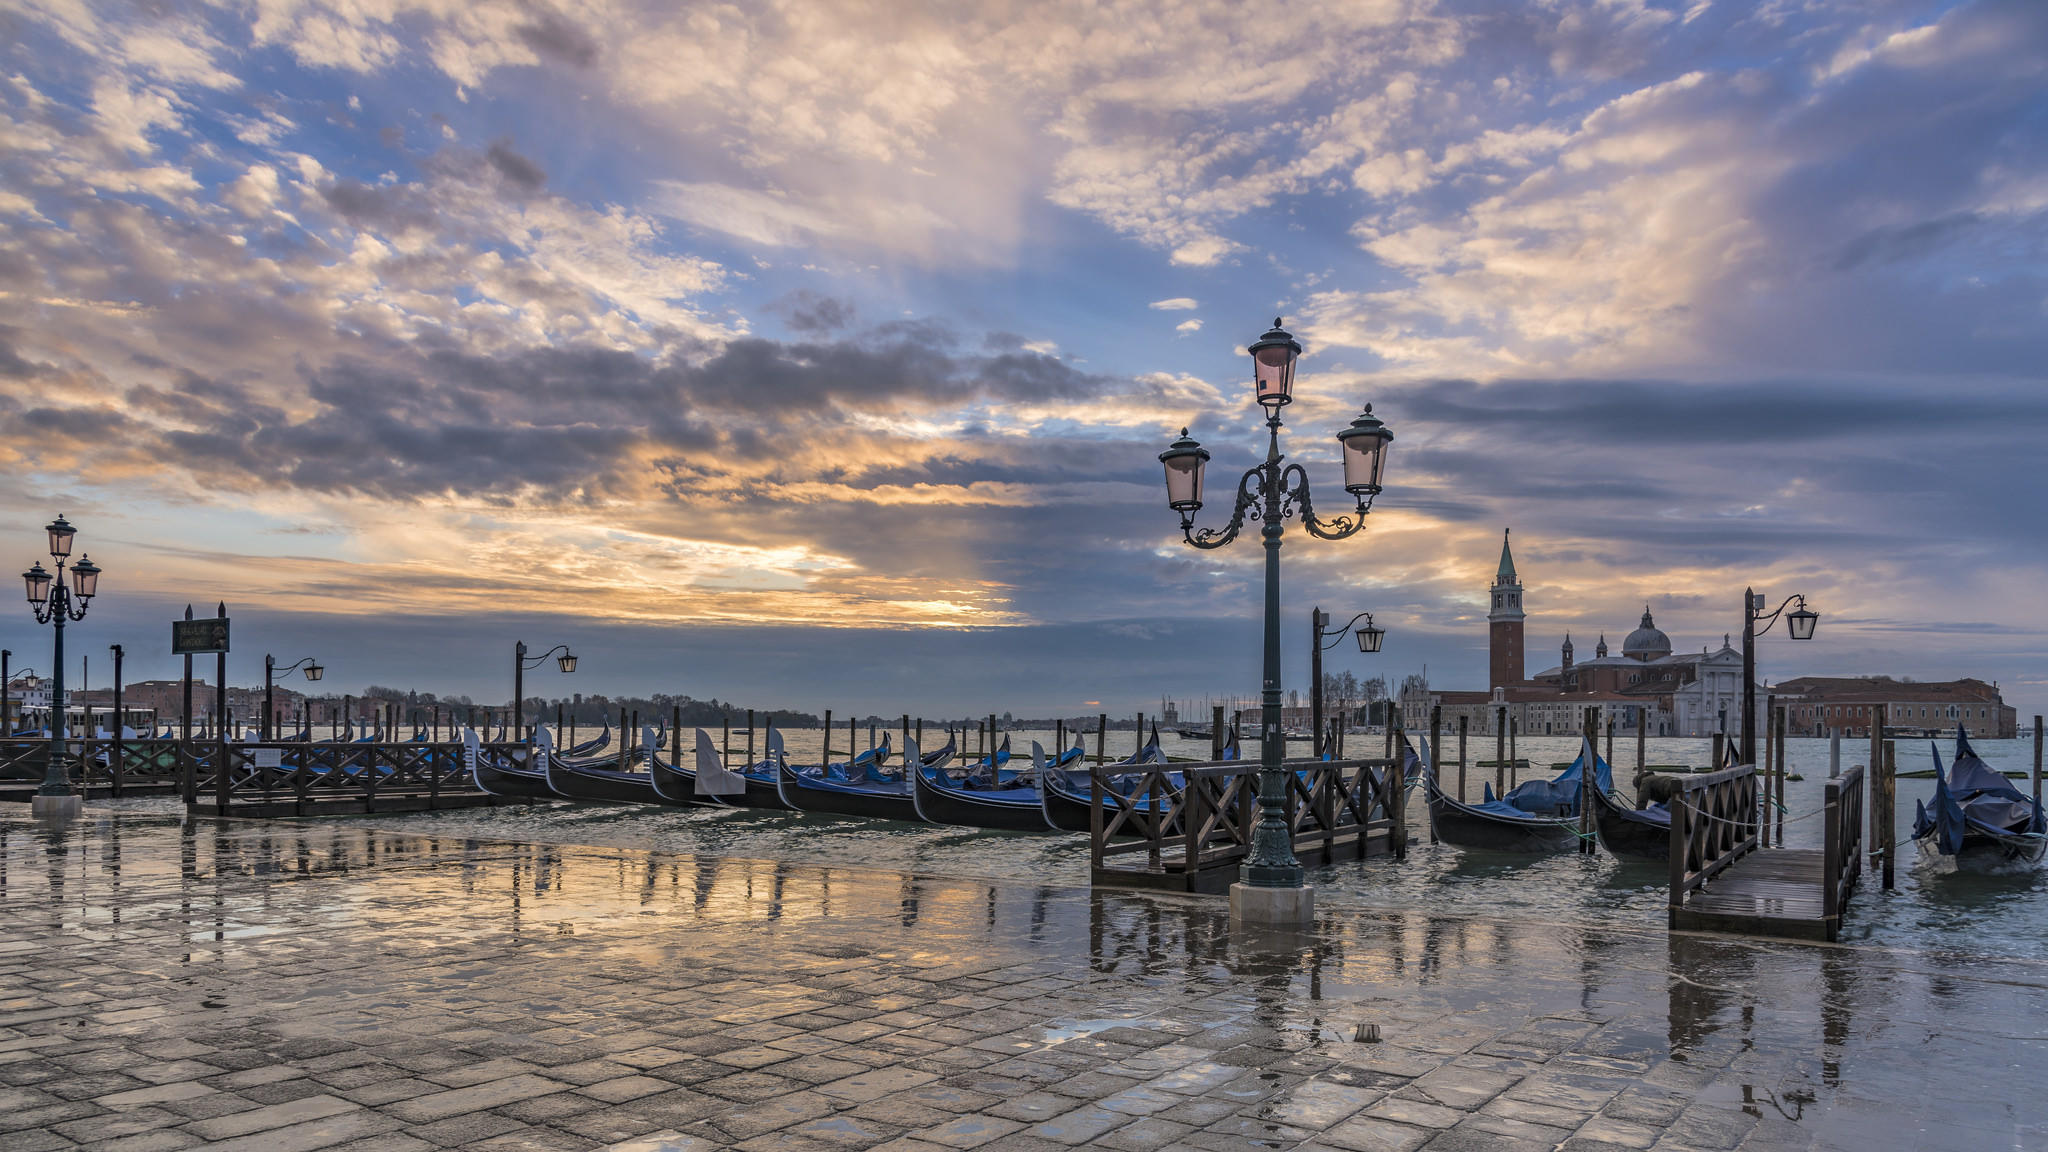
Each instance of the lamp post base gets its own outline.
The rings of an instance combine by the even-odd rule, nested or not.
[[[1258,887],[1240,882],[1232,884],[1229,891],[1230,916],[1234,923],[1275,927],[1306,928],[1314,922],[1314,889],[1308,886],[1290,887]]]
[[[76,794],[62,795],[52,795],[36,794],[31,797],[31,816],[40,817],[69,818],[78,816],[82,810],[82,797]]]

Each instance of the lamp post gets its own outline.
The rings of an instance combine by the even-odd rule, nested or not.
[[[1210,455],[1185,431],[1159,458],[1164,465],[1169,507],[1179,514],[1185,543],[1201,549],[1217,549],[1234,541],[1248,517],[1260,521],[1265,558],[1261,758],[1259,792],[1260,818],[1239,884],[1233,887],[1232,911],[1244,919],[1291,923],[1306,921],[1312,905],[1308,896],[1291,901],[1271,890],[1305,892],[1302,866],[1295,860],[1284,815],[1286,788],[1281,713],[1279,552],[1285,519],[1298,513],[1309,534],[1331,540],[1346,538],[1362,530],[1373,499],[1380,491],[1386,448],[1394,436],[1369,408],[1338,434],[1346,490],[1356,498],[1356,514],[1323,521],[1313,513],[1307,474],[1298,463],[1286,465],[1278,447],[1281,408],[1291,401],[1295,364],[1303,348],[1276,320],[1273,328],[1250,345],[1257,401],[1267,409],[1268,451],[1264,462],[1244,472],[1237,483],[1233,513],[1225,528],[1195,530],[1192,517],[1201,508],[1203,472]]]
[[[264,718],[261,727],[263,740],[272,740],[276,738],[274,714],[274,677],[277,671],[274,655],[265,654],[265,671]],[[322,679],[324,667],[311,657],[305,657],[280,670],[286,674],[302,668],[306,681],[316,682]]]
[[[78,810],[81,800],[71,787],[65,762],[67,756],[63,640],[65,623],[83,621],[101,570],[86,555],[70,567],[71,583],[66,586],[65,570],[76,531],[62,515],[46,527],[50,555],[56,566],[54,573],[45,570],[38,560],[23,576],[28,600],[38,624],[54,624],[54,641],[50,745],[45,777],[31,804],[35,813],[71,814]]]
[[[515,679],[513,740],[522,740],[526,737],[523,722],[523,673],[527,668],[539,666],[550,657],[554,657],[562,673],[573,673],[576,669],[578,658],[570,652],[566,644],[558,645],[546,652],[529,658],[526,645],[521,641],[515,643]]]
[[[1795,640],[1811,640],[1819,614],[1810,610],[1803,595],[1794,593],[1768,614],[1763,614],[1764,596],[1745,588],[1744,603],[1742,695],[1740,714],[1741,764],[1755,764],[1755,734],[1754,697],[1755,669],[1754,640],[1770,627],[1782,614],[1786,618],[1788,634]],[[1798,607],[1790,612],[1785,611],[1796,602]]]
[[[1374,654],[1380,651],[1384,630],[1377,627],[1370,612],[1361,612],[1342,628],[1332,632],[1327,629],[1332,617],[1317,607],[1312,610],[1312,730],[1317,741],[1322,738],[1325,713],[1324,683],[1322,668],[1322,653],[1335,647],[1347,633],[1355,635],[1361,653]],[[1364,628],[1356,628],[1361,620],[1365,621]],[[1328,645],[1323,642],[1327,635],[1330,639]]]

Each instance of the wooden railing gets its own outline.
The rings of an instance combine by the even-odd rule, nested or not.
[[[1682,779],[1669,805],[1671,814],[1669,916],[1674,928],[1687,895],[1705,885],[1711,879],[1759,846],[1758,813],[1759,794],[1757,772],[1751,764]]]
[[[1830,941],[1837,938],[1844,909],[1861,875],[1866,773],[1863,765],[1849,767],[1841,776],[1827,781],[1824,790],[1824,808],[1823,913]]]
[[[157,792],[169,786],[189,805],[205,805],[222,814],[242,806],[312,808],[324,801],[353,801],[372,808],[379,797],[423,798],[425,807],[436,807],[441,797],[478,796],[460,742],[335,743],[331,742],[230,742],[144,738],[68,740],[71,779],[87,787],[106,786],[115,796],[142,784]],[[0,774],[18,781],[41,780],[48,757],[48,740],[0,741]],[[528,753],[524,743],[482,744],[480,754],[522,762]]]
[[[1091,768],[1091,868],[1096,883],[1202,891],[1220,891],[1250,850],[1258,813],[1258,763],[1248,761]],[[1297,858],[1310,865],[1366,856],[1377,842],[1380,848],[1405,857],[1406,835],[1401,771],[1392,760],[1288,760],[1285,814]]]

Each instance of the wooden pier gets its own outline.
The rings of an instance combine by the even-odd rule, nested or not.
[[[1214,894],[1227,892],[1249,852],[1257,816],[1258,761],[1232,761],[1185,765],[1149,765],[1120,770],[1113,786],[1101,764],[1092,769],[1091,881],[1093,885]],[[1288,784],[1285,812],[1296,858],[1307,868],[1386,854],[1405,857],[1408,839],[1402,802],[1404,793],[1401,765],[1390,760],[1294,760],[1285,762]]]
[[[193,815],[263,818],[415,811],[522,803],[520,799],[493,796],[476,787],[464,758],[464,744],[450,741],[334,742],[296,741],[233,742],[147,738],[94,738],[70,740],[70,777],[81,794],[91,799],[154,795],[178,796]],[[0,741],[0,800],[27,800],[39,785],[48,757],[47,740]],[[523,743],[492,743],[481,746],[498,755],[524,756]]]
[[[1673,929],[1691,929],[1830,941],[1838,940],[1848,901],[1861,875],[1864,810],[1864,769],[1858,765],[1825,784],[1822,849],[1762,848],[1759,780],[1754,766],[1745,765],[1685,780],[1671,803],[1672,827],[1668,925]]]

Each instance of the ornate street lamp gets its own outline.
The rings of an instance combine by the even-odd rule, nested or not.
[[[274,656],[265,654],[265,698],[264,719],[261,728],[264,740],[273,740],[277,738],[274,715],[274,676],[279,670],[286,674],[302,668],[307,682],[318,682],[324,674],[324,668],[311,657],[303,658],[281,669],[276,669]]]
[[[561,673],[574,673],[579,659],[571,653],[566,644],[556,646],[548,651],[529,658],[526,645],[521,641],[515,644],[514,740],[525,740],[525,730],[523,724],[523,674],[526,669],[538,667],[550,657],[554,657]]]
[[[66,764],[67,754],[63,640],[65,623],[83,621],[90,600],[96,593],[100,570],[86,555],[70,568],[71,586],[65,585],[65,570],[76,531],[62,515],[46,527],[50,555],[56,565],[55,573],[45,570],[38,560],[23,576],[28,600],[38,624],[54,624],[54,671],[52,679],[51,727],[49,753],[45,776],[32,801],[32,811],[66,814],[76,811],[81,800],[71,786]]]
[[[1745,588],[1744,598],[1743,657],[1741,717],[1741,764],[1755,764],[1756,743],[1754,698],[1755,669],[1754,640],[1768,630],[1781,614],[1786,618],[1788,636],[1795,640],[1811,640],[1820,614],[1809,609],[1803,594],[1791,595],[1769,614],[1762,614],[1765,597]],[[1785,610],[1796,602],[1798,607],[1789,613]]]
[[[1313,536],[1334,541],[1360,532],[1374,497],[1379,494],[1386,448],[1394,436],[1369,408],[1338,436],[1345,463],[1345,490],[1356,498],[1355,515],[1323,521],[1313,513],[1307,475],[1300,465],[1284,465],[1278,446],[1281,409],[1291,401],[1296,362],[1303,348],[1276,320],[1274,327],[1249,346],[1257,401],[1266,408],[1269,446],[1265,461],[1240,475],[1232,517],[1223,529],[1194,530],[1193,516],[1201,508],[1203,475],[1209,455],[1186,431],[1159,457],[1165,468],[1169,507],[1179,514],[1185,542],[1199,549],[1219,548],[1235,540],[1248,517],[1259,521],[1266,553],[1265,582],[1263,705],[1259,799],[1261,812],[1251,851],[1241,871],[1241,885],[1251,889],[1304,889],[1302,867],[1294,857],[1284,814],[1286,778],[1281,718],[1279,551],[1285,519],[1298,513],[1304,528]],[[1305,916],[1306,901],[1293,905],[1283,918],[1292,921]]]
[[[1361,653],[1375,654],[1380,651],[1385,632],[1375,625],[1371,612],[1361,612],[1342,628],[1331,632],[1328,627],[1332,617],[1317,607],[1312,610],[1312,724],[1317,742],[1322,739],[1325,710],[1322,664],[1322,653],[1338,645],[1347,633],[1354,635]],[[1365,622],[1363,627],[1358,627],[1361,620]]]

